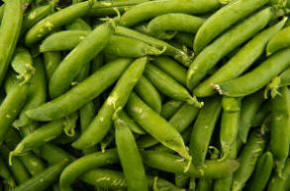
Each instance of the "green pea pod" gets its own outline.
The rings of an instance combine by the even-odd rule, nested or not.
[[[10,154],[10,160],[14,156],[20,155],[30,150],[38,147],[54,139],[59,136],[62,132],[64,127],[64,121],[62,120],[57,120],[59,121],[54,121],[44,125],[30,134],[25,137],[21,141],[16,147]]]
[[[58,176],[68,163],[67,159],[62,161],[49,167],[48,168],[38,175],[30,179],[24,183],[19,186],[15,188],[15,191],[38,191],[47,189],[49,186],[57,180]]]
[[[265,145],[265,140],[263,136],[257,132],[253,132],[250,136],[249,140],[243,148],[239,156],[240,166],[236,172],[234,173],[233,182],[233,188],[232,186],[233,191],[237,191],[242,190],[248,180],[254,171],[256,164],[257,161],[259,157],[262,153],[264,149]]]
[[[84,106],[80,109],[80,124],[82,131],[86,129],[89,125],[90,123],[93,119],[96,113],[96,111],[95,106],[93,102],[90,102]]]
[[[122,119],[118,117],[118,113],[115,113],[113,119],[114,117],[115,131],[115,135],[116,145],[121,164],[126,180],[128,187],[128,191],[133,191],[137,190],[144,191],[148,190],[147,178],[146,177],[142,159],[138,150],[138,148],[133,135],[132,133],[126,124],[126,122],[122,120]]]
[[[250,71],[242,76],[225,82],[217,85],[215,87],[218,92],[223,95],[234,97],[239,97],[248,95],[253,93],[257,91],[266,85],[276,76],[287,68],[290,64],[289,59],[290,61],[290,49],[285,49],[273,55],[254,69]],[[249,83],[254,81],[256,83]],[[259,78],[256,77],[259,76]]]
[[[282,176],[277,175],[277,174],[272,177],[269,183],[267,191],[284,191],[288,189],[286,187],[288,183],[287,182],[290,176],[290,161],[288,158],[287,161],[285,165],[285,168],[283,169]]]
[[[30,46],[31,45],[36,43],[41,40],[50,33],[57,28],[62,26],[75,20],[75,19],[80,17],[86,14],[86,12],[90,9],[91,5],[89,4],[92,3],[88,1],[86,2],[80,3],[66,7],[67,8],[61,10],[46,17],[39,22],[31,28],[30,29],[27,33],[25,39],[25,44]]]
[[[40,147],[40,149],[39,156],[48,162],[50,165],[58,163],[64,160],[70,160],[74,157],[71,156],[59,147],[56,146],[52,144],[45,144]]]
[[[289,136],[290,110],[289,105],[290,107],[290,93],[287,87],[283,87],[281,90],[281,95],[276,97],[271,100],[271,110],[272,114],[271,118],[270,141],[270,149],[272,153],[277,167],[277,171],[280,176],[281,174],[283,169],[286,161],[289,154],[289,144],[290,140]]]
[[[172,98],[180,101],[184,101],[190,104],[200,108],[203,104],[201,101],[201,103],[195,98],[197,97],[192,97],[189,93],[186,88],[185,88],[173,79],[168,75],[156,67],[156,66],[149,64],[146,67],[144,74],[156,87],[157,89],[165,95]]]
[[[99,152],[87,155],[80,158],[79,158],[67,166],[62,172],[60,178],[60,186],[61,190],[71,190],[70,186],[75,180],[77,178],[89,170],[107,165],[113,164],[119,162],[119,160],[117,150],[113,149],[112,150],[108,150],[104,153]]]
[[[148,33],[158,38],[163,39],[170,39],[175,36],[176,32],[181,31],[181,32],[185,32],[193,34],[197,32],[200,26],[204,23],[205,19],[198,17],[190,15],[179,13],[168,13],[170,14],[166,14],[158,16],[153,19],[148,23],[147,28]]]
[[[87,22],[80,18],[77,19],[71,23],[67,25],[66,26],[66,30],[73,30],[80,31],[78,30],[85,31],[91,31],[91,27]]]
[[[107,46],[105,47],[104,52],[105,54],[109,56],[111,55],[121,57],[127,57],[131,58],[131,57],[135,58],[144,56],[149,55],[158,55],[162,54],[165,50],[164,48],[160,49],[159,49],[140,40],[123,36],[115,35],[109,40],[109,41]]]
[[[42,160],[40,160],[37,156],[32,153],[26,153],[26,154],[20,157],[20,159],[24,165],[26,169],[27,169],[31,176],[35,176],[42,172],[45,168],[45,166]]]
[[[227,108],[228,108],[224,102],[234,102],[229,104],[233,105],[232,104],[240,106],[241,104],[240,105],[241,100],[239,99],[233,98],[223,97],[223,111],[221,120],[220,137],[220,143],[223,156],[223,158],[227,158],[228,155],[232,152],[233,146],[237,138],[240,126],[239,124],[240,120],[240,110],[234,111],[228,111]]]
[[[217,160],[209,161],[205,162],[204,167],[196,168],[192,163],[188,168],[188,162],[177,156],[166,152],[150,151],[143,151],[142,154],[144,163],[150,167],[161,170],[167,172],[183,174],[187,175],[191,177],[195,177],[216,178],[220,178],[229,176],[232,173],[239,167],[239,162],[233,160],[215,161]],[[185,173],[184,170],[186,168],[188,169]]]
[[[270,41],[267,45],[267,55],[270,55],[280,50],[285,48],[289,48],[290,46],[290,27],[286,27],[275,35]]]
[[[226,63],[207,79],[197,86],[194,90],[195,94],[200,97],[204,97],[209,96],[215,93],[213,86],[213,84],[221,83],[234,78],[238,76],[248,69],[264,52],[265,47],[267,43],[285,24],[286,19],[284,19],[275,25],[264,30],[257,35],[245,45]]]
[[[103,24],[98,27],[93,31],[67,55],[57,68],[53,74],[50,80],[49,87],[49,92],[52,98],[56,97],[60,95],[70,88],[70,86],[73,80],[77,75],[83,66],[95,57],[99,52],[103,50],[108,42],[113,32],[113,26],[111,22]]]
[[[267,183],[270,178],[273,166],[273,157],[271,153],[269,152],[267,152],[262,155],[261,156],[257,162],[257,164],[254,172],[252,176],[247,184],[245,189],[251,191],[263,191],[266,187]]]
[[[47,75],[48,80],[50,80],[54,72],[60,63],[61,61],[61,54],[58,52],[45,52],[44,55],[44,62],[46,73],[46,77]]]
[[[22,4],[22,0],[9,0],[9,1],[5,3],[4,13],[1,24],[0,35],[0,52],[2,59],[1,57],[0,68],[0,83],[1,85],[4,79],[13,54],[18,40],[21,28],[23,17]]]
[[[162,112],[161,111],[162,105],[162,101],[158,91],[156,89],[153,85],[146,77],[142,76],[136,85],[134,90],[140,97],[144,101],[153,109],[158,113]]]
[[[129,99],[127,106],[127,110],[129,115],[146,131],[157,140],[164,145],[175,151],[180,154],[180,155],[186,159],[190,159],[190,157],[187,151],[182,138],[178,131],[171,125],[159,115],[156,113],[141,100],[136,94],[132,93]],[[158,128],[154,127],[158,124]],[[163,133],[166,132],[166,134]]]
[[[160,114],[163,118],[167,119],[171,118],[178,109],[182,106],[182,102],[181,101],[171,100],[162,105],[162,109]]]
[[[159,15],[175,12],[184,13],[199,14],[204,13],[215,10],[216,9],[220,6],[219,1],[215,0],[199,0],[197,1],[193,0],[187,1],[189,0],[176,0],[172,1],[164,0],[158,0],[160,1],[156,1],[144,3],[136,6],[124,13],[121,17],[120,24],[129,27],[142,22],[143,21],[148,20]]]
[[[46,84],[45,73],[44,69],[43,64],[40,58],[36,58],[34,64],[35,71],[31,81],[30,79],[30,84],[28,92],[29,97],[26,104],[24,106],[19,116],[19,119],[14,122],[13,125],[18,128],[20,128],[29,125],[34,123],[33,121],[26,116],[25,112],[30,109],[35,108],[44,103],[46,99]]]
[[[94,119],[90,125],[82,134],[78,140],[73,143],[73,147],[81,149],[88,148],[93,146],[100,142],[106,135],[109,131],[112,125],[112,117],[115,111],[120,108],[124,107],[127,101],[132,90],[142,75],[148,60],[147,61],[147,57],[142,57],[135,60],[128,68],[120,78],[119,80],[101,108],[98,114]]]
[[[89,31],[81,30],[68,30],[66,31],[62,31],[54,33],[50,35],[46,38],[44,40],[41,44],[40,47],[40,52],[59,51],[61,51],[70,50],[74,48],[91,33]]]
[[[187,88],[192,89],[198,85],[200,81],[204,78],[211,68],[212,68],[225,56],[239,46],[254,36],[267,25],[273,16],[273,12],[271,8],[266,8],[245,20],[228,31],[221,36],[212,43],[205,48],[203,50],[194,60],[190,66],[187,75]],[[241,30],[243,32],[241,35]]]
[[[198,53],[207,46],[210,42],[227,29],[228,29],[233,25],[239,21],[245,18],[249,15],[257,10],[270,1],[267,0],[238,0],[223,7],[209,17],[198,31],[195,37],[194,44],[194,50]]]
[[[152,37],[138,32],[125,27],[117,26],[116,29],[115,33],[118,35],[123,36],[125,36],[139,40],[140,40],[151,45],[160,50],[165,50],[164,54],[172,57],[178,61],[182,64],[186,66],[189,66],[192,59],[192,56],[188,55],[186,52],[171,45],[167,43],[166,42]]]
[[[186,69],[173,60],[167,57],[162,57],[162,56],[154,59],[154,65],[158,66],[159,68],[168,74],[172,77],[178,82],[183,85],[186,86]]]
[[[89,77],[84,81],[80,83],[64,94],[57,98],[34,109],[28,110],[26,113],[29,118],[40,121],[50,121],[62,118],[62,117],[67,116],[81,108],[84,105],[98,96],[115,82],[123,72],[130,63],[130,59],[120,58],[109,63],[104,66]],[[98,83],[94,83],[97,81]],[[72,96],[77,95],[79,96]]]
[[[121,172],[105,169],[97,169],[95,170],[91,170],[87,172],[81,176],[81,180],[88,184],[93,185],[98,188],[111,189],[115,190],[124,188],[125,189],[127,188],[127,184],[126,180],[124,176]],[[152,190],[177,191],[182,191],[184,190],[177,187],[173,184],[164,179],[159,178],[157,177],[147,176],[148,187],[154,189]]]
[[[204,164],[209,144],[218,118],[221,110],[221,100],[219,97],[215,97],[207,100],[206,99],[205,105],[200,111],[196,121],[195,121],[191,137],[190,144],[190,154],[195,157],[193,157],[193,164],[198,167],[202,167]]]

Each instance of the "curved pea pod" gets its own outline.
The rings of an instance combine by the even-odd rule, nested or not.
[[[43,19],[31,28],[30,29],[27,33],[25,37],[25,44],[27,45],[31,45],[36,43],[41,40],[47,35],[57,28],[62,26],[75,20],[75,19],[80,17],[86,14],[86,13],[90,8],[91,6],[89,1],[85,2],[72,5],[63,9],[62,10],[48,16]]]
[[[194,126],[192,132],[190,143],[190,153],[193,157],[193,164],[198,167],[202,167],[204,164],[208,148],[212,135],[213,131],[221,110],[221,100],[219,97],[215,97],[210,99],[206,100],[205,105],[200,111],[196,121],[195,120]]]
[[[217,178],[227,177],[236,170],[239,166],[239,162],[233,160],[215,161],[217,160],[207,161],[203,168],[197,168],[192,164],[188,167],[188,162],[177,156],[166,152],[150,151],[144,151],[140,154],[142,154],[144,163],[150,167],[161,170],[167,172],[182,174],[188,175],[188,176],[192,177]],[[187,166],[188,171],[184,172],[184,170]]]
[[[271,39],[267,45],[267,55],[270,55],[282,49],[289,48],[290,46],[290,27],[287,27],[285,28],[279,32]]]
[[[221,119],[220,138],[220,143],[223,157],[226,158],[232,151],[233,147],[238,135],[239,130],[240,114],[240,110],[241,100],[239,99],[233,98],[223,97],[223,111]],[[226,110],[232,105],[237,105],[238,108],[236,108],[236,111]],[[226,102],[233,102],[231,103],[224,103]],[[231,105],[229,106],[226,105]],[[236,107],[236,106],[232,106],[235,107]]]
[[[283,191],[287,190],[287,181],[289,180],[290,174],[290,161],[288,158],[285,165],[285,167],[282,172],[282,176],[277,175],[277,174],[272,177],[269,183],[267,190],[270,191]]]
[[[64,160],[60,162],[49,167],[41,173],[38,175],[30,179],[24,183],[19,186],[15,188],[15,191],[37,191],[44,190],[47,188],[56,181],[58,177],[61,172],[68,164],[68,160]]]
[[[257,10],[269,2],[268,0],[238,0],[223,7],[216,12],[208,18],[198,31],[195,37],[194,44],[194,51],[198,53],[204,48],[214,39],[227,29],[228,29],[233,25],[239,21],[245,18],[249,15]]]
[[[290,49],[286,49],[276,53],[258,66],[256,68],[240,77],[233,79],[214,86],[218,92],[223,95],[234,97],[239,97],[248,95],[253,93],[264,87],[266,85],[276,76],[284,70],[290,65]],[[254,81],[256,83],[250,83]]]
[[[271,111],[272,115],[271,117],[270,142],[270,149],[274,157],[275,162],[277,166],[277,171],[280,176],[281,174],[283,169],[286,161],[289,154],[289,145],[290,137],[289,139],[290,126],[289,128],[290,120],[290,93],[287,87],[283,87],[281,90],[281,95],[277,96],[271,100]]]
[[[50,80],[49,87],[49,92],[52,98],[56,97],[60,95],[70,88],[71,83],[78,74],[82,67],[96,56],[99,52],[103,50],[107,44],[113,32],[113,23],[109,22],[99,26],[93,31],[67,55],[57,68],[53,74]]]
[[[165,0],[161,0],[159,1],[149,2],[138,5],[132,8],[126,12],[121,16],[120,23],[122,25],[129,27],[139,23],[150,19],[159,15],[175,12],[184,13],[199,14],[208,12],[217,9],[220,5],[219,1],[215,0],[177,0],[171,1]]]
[[[30,85],[28,91],[28,99],[21,112],[18,120],[14,121],[13,125],[18,128],[22,127],[25,128],[24,126],[30,125],[35,123],[30,119],[26,116],[25,112],[30,109],[35,108],[44,103],[46,99],[46,84],[45,73],[44,69],[43,64],[40,58],[36,58],[34,64],[35,71],[30,83]]]
[[[55,121],[44,125],[30,134],[28,135],[20,141],[14,150],[10,154],[10,160],[14,156],[20,155],[30,150],[38,147],[54,139],[59,136],[62,132],[64,127],[64,121],[62,120],[58,120],[60,121]]]
[[[247,184],[245,189],[251,191],[263,191],[266,187],[267,183],[270,178],[273,166],[273,157],[271,153],[272,152],[267,152],[262,155],[261,156],[257,162],[257,164],[254,172],[252,176]]]
[[[176,100],[188,102],[186,103],[194,105],[197,107],[202,107],[203,103],[197,101],[196,97],[192,97],[189,93],[186,88],[185,88],[173,79],[168,75],[156,67],[156,66],[149,64],[146,67],[144,74],[153,84],[161,93]]]
[[[176,62],[168,57],[161,56],[156,58],[155,57],[154,62],[153,60],[154,65],[158,66],[159,68],[171,76],[178,82],[183,85],[186,86],[186,68],[180,65]]]
[[[178,131],[165,120],[158,114],[155,112],[149,107],[134,93],[132,93],[130,97],[126,107],[129,115],[146,131],[151,135],[157,140],[167,147],[175,151],[188,160],[190,157],[187,151],[182,138]],[[157,124],[158,128],[154,128]],[[163,133],[166,132],[166,134]]]
[[[54,72],[60,63],[61,61],[61,56],[60,52],[45,52],[43,55],[45,68],[45,72],[46,74],[47,80],[50,80]]]
[[[100,142],[104,138],[111,128],[112,124],[112,117],[115,111],[120,108],[124,107],[129,97],[132,90],[142,75],[148,60],[147,61],[147,57],[142,57],[135,60],[128,68],[120,78],[103,105],[97,115],[94,119],[90,125],[82,134],[78,139],[78,140],[73,143],[73,147],[80,149],[88,148],[93,146]]]
[[[161,111],[162,105],[162,101],[159,93],[153,85],[146,77],[142,76],[136,85],[134,89],[135,91],[142,99],[144,101],[153,109],[158,113],[162,112]]]
[[[165,52],[162,54],[166,55],[171,56],[182,64],[186,66],[189,66],[191,62],[192,58],[192,56],[187,54],[188,53],[171,45],[166,42],[138,32],[125,27],[117,26],[115,32],[118,35],[125,36],[139,40],[140,40],[153,46],[158,49],[163,50],[164,48]]]
[[[126,180],[124,176],[121,172],[107,169],[98,169],[94,170],[91,170],[82,175],[80,178],[83,181],[98,188],[111,189],[125,189],[127,188],[127,184]],[[164,179],[162,179],[157,177],[147,176],[148,187],[151,189],[155,189],[159,190],[159,189],[167,191],[182,191],[184,190],[177,187],[173,184]]]
[[[0,83],[1,85],[4,79],[13,54],[18,40],[22,24],[23,17],[22,4],[22,0],[9,0],[9,1],[5,3],[4,12],[4,14],[1,22],[0,37],[0,53],[1,57],[0,68]]]
[[[59,51],[70,50],[74,48],[91,33],[89,31],[79,30],[66,30],[68,31],[63,31],[54,33],[50,35],[46,38],[44,40],[41,44],[40,47],[40,52],[57,51]]]
[[[186,14],[178,13],[170,13],[168,14],[164,14],[156,17],[149,22],[147,26],[147,30],[149,34],[158,38],[165,39],[170,39],[175,36],[176,32],[186,32],[192,34],[196,33],[200,26],[204,23],[205,19],[198,17]]]
[[[285,24],[286,19],[284,19],[275,25],[264,30],[258,34],[251,40],[246,44],[227,62],[212,75],[204,81],[199,84],[194,90],[194,94],[200,97],[204,97],[212,95],[216,93],[214,90],[213,85],[227,81],[232,79],[238,76],[248,69],[264,52],[265,47],[270,38],[278,32]]]
[[[243,148],[239,156],[240,166],[236,172],[234,173],[233,182],[233,191],[235,191],[242,190],[245,185],[246,182],[250,177],[254,171],[256,164],[257,161],[259,157],[262,153],[264,149],[265,145],[265,140],[263,136],[257,132],[253,132],[250,136],[249,140],[245,146]]]
[[[192,89],[198,85],[200,81],[204,78],[209,71],[211,69],[225,56],[236,48],[240,45],[248,40],[255,35],[268,24],[271,19],[273,15],[273,12],[271,8],[266,8],[252,16],[246,19],[242,22],[231,29],[218,38],[212,43],[205,48],[203,50],[194,60],[190,66],[187,75],[187,88]],[[240,32],[243,31],[243,33]]]
[[[130,59],[120,58],[109,63],[104,66],[98,70],[84,81],[80,83],[64,94],[57,98],[34,109],[29,110],[25,113],[29,118],[40,121],[50,121],[62,118],[62,117],[67,116],[81,108],[84,105],[98,96],[115,82],[123,72],[129,64],[131,60]],[[94,83],[98,81],[100,83]],[[73,96],[77,94],[79,96]]]
[[[71,185],[75,180],[77,178],[83,174],[84,173],[94,168],[98,168],[107,165],[113,164],[119,162],[119,160],[117,150],[113,149],[111,150],[107,150],[107,151],[103,153],[99,152],[87,155],[80,158],[79,158],[67,166],[62,172],[60,178],[60,186],[61,190],[71,190]]]
[[[169,100],[169,101],[165,103],[162,105],[162,109],[160,114],[163,118],[167,119],[171,118],[178,109],[182,106],[182,102],[180,101],[173,100]]]
[[[122,119],[118,117],[118,113],[115,113],[113,118],[115,127],[115,137],[116,145],[121,164],[126,180],[128,187],[128,191],[133,191],[137,190],[144,191],[148,190],[148,187],[147,180],[142,160],[137,145],[135,141],[134,136],[126,124],[126,122],[122,120]]]
[[[258,92],[256,93],[246,97],[242,100],[241,112],[240,117],[239,132],[239,136],[240,140],[244,143],[246,143],[248,138],[248,135],[252,126],[252,123],[255,118],[258,111],[261,106],[265,100],[264,100],[262,92]]]
[[[59,147],[56,146],[52,144],[47,143],[47,144],[42,145],[39,150],[40,150],[39,155],[42,158],[50,164],[55,164],[60,162],[64,160],[72,160],[73,158],[73,157]]]

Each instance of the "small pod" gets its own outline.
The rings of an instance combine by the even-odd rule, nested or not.
[[[275,35],[270,41],[267,45],[267,55],[270,55],[280,50],[285,48],[289,48],[290,46],[290,27],[286,27]]]

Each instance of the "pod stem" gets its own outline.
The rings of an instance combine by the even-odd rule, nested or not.
[[[264,98],[267,99],[268,99],[268,94],[270,90],[270,92],[271,98],[275,98],[278,94],[280,97],[281,93],[278,91],[280,84],[281,81],[280,77],[275,77],[270,84],[269,83],[265,89],[264,94]]]
[[[193,105],[199,108],[202,108],[204,104],[204,102],[200,101],[202,102],[198,101],[198,100],[196,96],[194,96],[192,97],[188,99],[187,98],[187,102],[189,105]]]

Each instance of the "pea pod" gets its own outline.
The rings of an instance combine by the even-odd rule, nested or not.
[[[223,32],[227,29],[231,27],[232,25],[245,18],[249,15],[257,10],[261,7],[268,3],[268,0],[238,0],[223,7],[216,12],[207,19],[206,21],[198,31],[195,37],[194,44],[194,50],[198,53],[204,48],[214,39]]]
[[[114,117],[114,122],[116,130],[115,131],[115,137],[117,149],[119,156],[122,168],[125,176],[129,191],[133,191],[137,190],[144,191],[148,190],[147,181],[144,168],[140,154],[136,143],[134,137],[132,133],[126,124],[122,119],[118,117],[118,113],[115,113],[113,119]]]
[[[257,162],[257,164],[254,172],[251,178],[247,184],[245,189],[251,191],[263,191],[265,188],[270,177],[272,171],[273,165],[273,157],[271,153],[270,152],[266,152],[261,156]]]
[[[47,144],[42,145],[39,150],[40,150],[39,155],[42,158],[47,161],[50,165],[58,163],[64,160],[70,160],[74,157],[71,156],[59,147],[56,146],[52,144],[47,143]]]
[[[54,120],[59,119],[72,113],[76,111],[84,105],[98,96],[116,81],[125,69],[129,64],[131,60],[122,58],[113,61],[107,64],[93,74],[83,82],[80,83],[69,91],[57,98],[34,109],[29,110],[26,112],[27,116],[34,120],[43,121],[50,121]],[[72,95],[79,95],[76,97]],[[95,83],[96,81],[101,83]]]
[[[168,152],[148,151],[143,151],[142,154],[144,163],[150,167],[158,169],[166,172],[177,173],[182,173],[191,177],[195,177],[216,178],[220,178],[228,176],[233,172],[239,167],[239,162],[233,160],[215,161],[217,160],[211,161],[207,161],[204,166],[205,167],[200,168],[196,168],[193,164],[191,164],[186,172],[184,172],[185,167],[189,164],[181,158],[173,154],[167,153]]]
[[[15,191],[35,191],[44,190],[49,187],[52,183],[56,181],[58,176],[68,163],[68,162],[69,161],[65,160],[63,161],[51,166],[38,175],[30,179],[24,183],[19,186],[15,188]]]
[[[276,53],[258,66],[256,68],[240,77],[236,78],[220,84],[216,85],[215,87],[220,94],[233,97],[239,97],[248,95],[253,93],[257,91],[267,84],[276,76],[288,67],[290,63],[290,49],[286,49]],[[249,83],[254,81],[256,83]],[[259,78],[256,77],[259,76]]]
[[[286,19],[284,19],[273,26],[268,28],[261,32],[257,35],[245,45],[226,63],[207,79],[197,86],[194,90],[195,94],[200,97],[204,97],[209,96],[215,93],[213,86],[214,84],[221,83],[234,78],[241,74],[247,69],[263,54],[266,44],[270,39],[274,35],[284,26]]]
[[[135,91],[142,99],[144,101],[153,109],[158,113],[162,112],[161,111],[162,105],[162,101],[158,91],[156,89],[153,85],[146,77],[142,76],[138,82],[135,87]]]
[[[188,160],[190,157],[186,149],[182,138],[177,130],[169,124],[169,123],[156,113],[141,100],[136,94],[132,93],[127,104],[127,110],[129,115],[146,131],[157,140],[167,147],[175,151]],[[156,124],[158,124],[158,128],[154,128]],[[162,133],[164,132],[168,132],[166,134]]]
[[[249,140],[247,143],[243,148],[240,155],[239,154],[240,166],[238,169],[234,174],[233,181],[233,191],[235,191],[242,190],[245,185],[246,182],[250,177],[254,171],[256,164],[257,161],[259,157],[262,154],[265,144],[264,136],[256,132],[253,132],[250,136]]]
[[[289,48],[290,46],[290,34],[289,36],[290,31],[290,27],[286,27],[275,35],[270,41],[267,45],[267,55],[270,55],[282,49]]]
[[[277,175],[277,174],[272,177],[268,186],[267,190],[270,191],[283,191],[287,190],[286,185],[287,187],[287,180],[289,179],[290,175],[290,161],[288,158],[287,161],[284,170],[283,168],[282,176]]]
[[[221,109],[221,100],[219,97],[215,97],[210,99],[206,100],[205,106],[202,108],[194,124],[194,126],[192,132],[190,143],[190,154],[195,157],[193,157],[193,164],[198,167],[202,167],[204,164],[208,148],[214,129],[216,123],[220,113]]]
[[[20,157],[20,159],[24,165],[26,169],[27,169],[31,176],[35,176],[39,174],[45,169],[45,165],[42,160],[32,153],[26,153],[26,154]]]
[[[275,98],[271,100],[271,108],[272,114],[271,118],[272,118],[270,133],[271,134],[270,139],[270,149],[273,154],[274,159],[277,167],[277,171],[280,176],[281,174],[285,163],[289,154],[289,144],[290,140],[289,135],[290,109],[289,111],[290,102],[289,104],[290,98],[290,93],[287,87],[283,87],[281,90],[281,94],[280,96],[276,96]]]
[[[52,76],[50,80],[49,87],[49,91],[52,98],[56,97],[60,95],[69,89],[71,83],[81,69],[83,65],[91,60],[105,47],[109,40],[113,32],[113,27],[111,22],[100,25],[93,31],[79,44],[70,52],[60,64],[55,71]]]
[[[90,125],[82,134],[78,140],[73,143],[73,147],[77,148],[82,149],[91,147],[100,142],[110,130],[112,123],[112,117],[114,112],[118,109],[123,107],[126,103],[132,90],[142,75],[144,69],[147,63],[147,59],[145,56],[134,61],[128,68],[121,77],[118,82],[101,108],[98,114],[94,119]]]
[[[201,0],[197,1],[193,0],[188,1],[186,0],[176,0],[172,1],[164,0],[158,0],[160,1],[149,2],[138,5],[126,12],[121,16],[120,24],[129,27],[159,15],[175,12],[184,13],[199,14],[208,12],[214,10],[220,6],[219,1],[215,0]]]
[[[245,20],[228,31],[221,36],[212,43],[205,48],[203,50],[194,60],[190,66],[187,75],[187,88],[192,89],[198,85],[200,81],[204,78],[211,68],[213,68],[218,62],[221,59],[229,53],[240,45],[248,40],[252,37],[256,35],[259,31],[265,27],[271,19],[273,15],[273,12],[271,8],[266,8]],[[241,31],[243,32],[241,36]]]
[[[158,38],[163,39],[170,39],[175,36],[176,32],[185,32],[193,34],[196,33],[200,26],[204,23],[205,19],[198,17],[186,14],[178,13],[170,13],[168,14],[164,14],[156,17],[149,22],[147,26],[147,30],[149,34]]]
[[[80,176],[84,173],[93,168],[97,168],[106,165],[117,163],[119,160],[117,151],[114,149],[110,150],[108,150],[104,153],[99,152],[87,155],[76,160],[70,164],[65,168],[61,174],[60,179],[60,186],[61,190],[71,190],[71,188],[70,187],[74,180]]]
[[[156,87],[156,88],[164,94],[176,100],[183,101],[184,101],[197,107],[202,107],[203,103],[198,102],[198,100],[190,95],[186,88],[185,88],[173,79],[168,75],[156,67],[156,66],[149,64],[146,67],[144,74]]]
[[[4,13],[1,24],[0,35],[0,52],[2,59],[1,57],[0,68],[0,83],[1,85],[6,75],[7,70],[13,54],[18,40],[22,24],[23,17],[22,6],[22,0],[11,0],[7,2],[6,1],[4,9]]]

